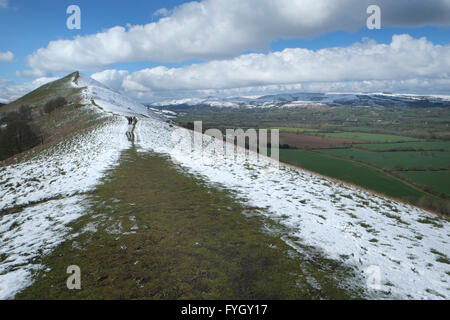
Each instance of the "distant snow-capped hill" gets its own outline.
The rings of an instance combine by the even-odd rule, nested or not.
[[[221,98],[217,97],[197,98],[190,98],[164,101],[151,104],[156,107],[171,106],[185,106],[190,107],[203,105],[213,107],[231,107],[236,108],[240,107],[249,108],[293,107],[301,107],[315,105],[324,105],[329,107],[352,106],[358,107],[373,106],[380,106],[387,107],[391,106],[402,107],[450,107],[450,96],[443,96],[413,95],[382,93],[285,93],[283,94],[269,95],[257,97],[243,97]]]

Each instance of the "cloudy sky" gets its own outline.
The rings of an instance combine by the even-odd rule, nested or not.
[[[0,0],[0,102],[16,98],[40,85],[76,70],[84,72],[107,85],[146,103],[172,98],[213,95],[254,95],[289,91],[336,92],[384,91],[408,93],[450,94],[450,0],[205,0],[201,1],[161,0],[93,1],[77,0]],[[381,30],[369,30],[366,22],[370,15],[366,11],[371,4],[381,7]],[[70,5],[78,5],[81,10],[81,29],[69,30],[65,23],[70,16],[66,11]]]

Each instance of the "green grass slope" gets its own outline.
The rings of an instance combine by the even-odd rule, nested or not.
[[[4,163],[0,163],[0,165],[6,165],[25,158],[34,152],[42,150],[96,124],[101,118],[100,114],[93,108],[82,104],[81,92],[84,88],[77,88],[72,85],[72,81],[76,80],[79,76],[79,72],[74,72],[65,77],[50,83],[46,84],[11,103],[0,107],[0,125],[2,120],[8,113],[19,112],[20,108],[25,105],[30,107],[31,111],[31,119],[27,121],[28,124],[39,138],[40,144],[35,146],[31,149],[25,149],[22,153],[14,155],[6,159]],[[61,97],[65,98],[66,104],[50,112],[45,112],[45,104],[51,100]]]
[[[23,105],[28,105],[33,108],[44,104],[54,98],[59,97],[64,97],[68,100],[72,101],[80,99],[78,95],[82,89],[78,88],[74,88],[70,83],[74,77],[78,73],[76,72],[71,74],[70,74],[63,78],[46,84],[29,93],[15,101],[9,104],[5,105],[0,108],[0,115],[10,112],[17,111]]]
[[[400,199],[417,201],[426,193],[382,171],[364,164],[334,157],[325,154],[303,150],[280,150],[280,156],[281,160],[327,176],[351,183],[376,192],[392,197]]]

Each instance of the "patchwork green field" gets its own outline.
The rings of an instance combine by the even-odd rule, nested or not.
[[[330,133],[338,131],[368,133],[410,137],[414,141],[425,139],[450,140],[449,126],[450,118],[448,108],[430,108],[376,107],[365,108],[357,107],[339,107],[326,110],[311,110],[303,108],[273,108],[263,109],[255,108],[251,109],[243,108],[219,108],[204,106],[199,106],[188,108],[183,106],[177,107],[169,108],[178,113],[176,121],[183,122],[202,121],[216,127],[225,125],[229,127],[245,127],[268,128],[275,127],[298,128],[308,128],[317,129],[324,133]],[[377,141],[384,143],[386,139],[372,136]],[[399,141],[396,137],[393,141]]]
[[[281,160],[327,176],[347,182],[445,214],[450,214],[449,177],[448,171],[450,163],[450,112],[448,108],[358,107],[338,107],[325,110],[310,110],[303,108],[236,109],[203,107],[196,107],[191,109],[175,110],[180,113],[177,118],[180,124],[189,128],[193,121],[204,121],[204,127],[213,128],[257,128],[280,129],[280,142],[282,146],[280,153]]]
[[[412,151],[404,152],[377,152],[355,149],[330,149],[326,150],[321,150],[321,152],[332,155],[347,158],[353,160],[365,162],[381,168],[401,170],[408,169],[429,169],[436,170],[449,168],[450,164],[450,152],[430,151],[424,151],[416,152]]]
[[[268,128],[268,130],[277,129],[281,130],[280,131],[280,132],[299,133],[314,133],[319,131],[318,129],[304,128],[286,127],[270,127],[272,128]]]
[[[450,142],[446,141],[428,141],[424,142],[409,142],[395,143],[373,144],[367,144],[355,145],[355,147],[360,148],[366,149],[374,151],[412,151],[410,150],[419,151],[450,151]]]
[[[444,194],[450,195],[450,171],[407,171],[405,172],[398,172],[398,174],[402,175],[409,179],[416,184],[426,186],[430,186],[436,192],[446,193]]]
[[[367,133],[357,132],[334,132],[332,133],[320,133],[319,135],[327,137],[339,138],[359,140],[378,142],[384,143],[395,142],[412,141],[416,141],[420,139],[408,137],[394,135],[384,134]]]
[[[402,199],[408,199],[416,201],[422,197],[424,193],[416,188],[382,171],[363,164],[350,161],[315,152],[304,150],[280,150],[280,158],[281,160],[321,174],[367,188],[386,195]]]

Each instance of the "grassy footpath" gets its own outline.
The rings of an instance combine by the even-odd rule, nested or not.
[[[71,226],[79,236],[64,243],[42,261],[46,271],[39,271],[36,275],[36,282],[15,298],[22,299],[320,299],[335,299],[358,298],[362,293],[343,285],[344,281],[353,275],[348,268],[336,262],[324,258],[310,248],[302,248],[309,254],[304,256],[296,253],[279,238],[286,233],[276,223],[262,219],[255,208],[248,208],[234,201],[231,193],[208,186],[202,181],[178,170],[166,158],[131,149],[123,153],[119,167],[108,172],[103,182],[91,196],[91,209],[86,215]],[[68,265],[79,265],[82,273],[82,291],[69,291],[66,287]]]

